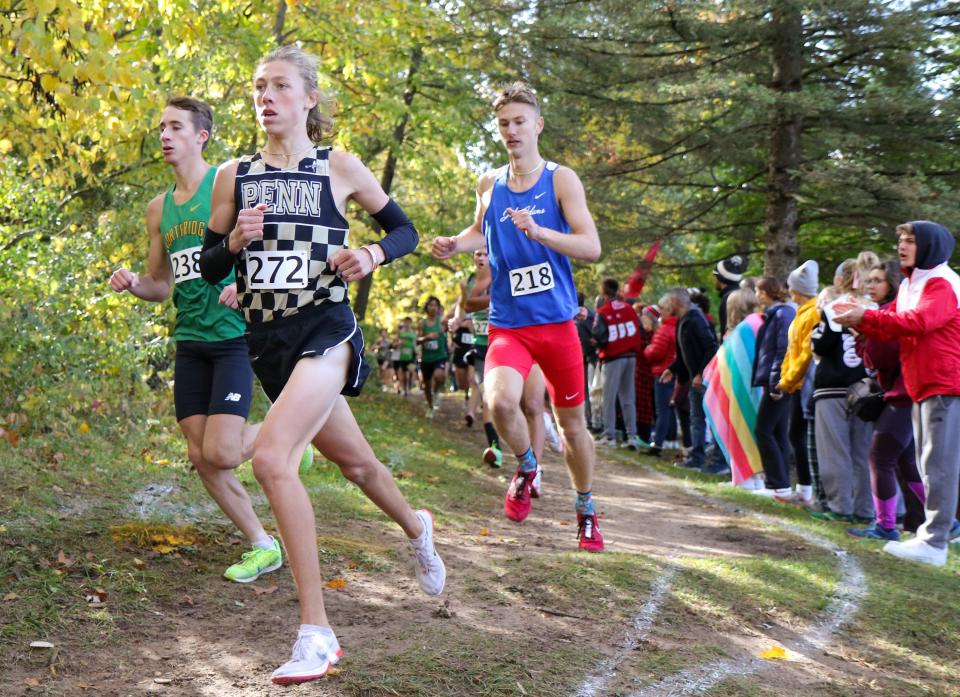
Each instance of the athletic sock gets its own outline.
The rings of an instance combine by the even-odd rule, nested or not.
[[[499,448],[499,442],[498,435],[492,422],[484,422],[483,427],[489,446]]]
[[[333,630],[328,626],[309,624],[301,624],[298,631],[302,634],[323,634],[331,637],[335,637]]]
[[[537,461],[532,449],[533,448],[528,448],[524,453],[516,454],[519,464],[519,468],[521,472],[532,472],[536,471],[537,465]]]
[[[595,514],[595,507],[592,498],[592,491],[585,492],[577,492],[576,507],[577,513],[583,515],[591,515]]]
[[[262,549],[270,550],[274,548],[274,538],[265,534],[264,536],[258,539],[253,541],[253,546]]]

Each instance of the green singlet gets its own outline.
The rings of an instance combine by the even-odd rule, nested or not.
[[[421,358],[423,363],[432,363],[442,361],[448,357],[446,337],[443,327],[442,317],[437,316],[434,322],[430,324],[425,320],[421,322],[421,330],[423,334],[433,333],[437,333],[438,337],[434,339],[428,339],[422,342],[423,349]]]
[[[235,281],[233,271],[216,286],[208,284],[200,275],[199,258],[210,213],[211,197],[216,168],[211,167],[192,198],[180,205],[175,203],[173,195],[175,185],[171,185],[164,198],[160,227],[164,248],[169,256],[174,284],[174,303],[177,310],[173,338],[179,341],[217,342],[241,337],[246,329],[241,313],[219,303],[219,296],[224,287]]]
[[[488,346],[488,310],[484,309],[470,313],[473,326],[474,345],[484,347]],[[472,290],[476,280],[472,274],[467,282],[468,296]]]
[[[416,332],[412,331],[400,331],[399,334],[401,340],[400,357],[400,361],[405,362],[414,361],[416,354]]]

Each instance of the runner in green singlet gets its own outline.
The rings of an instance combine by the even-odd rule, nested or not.
[[[413,318],[405,317],[402,322],[398,334],[400,355],[395,369],[398,380],[402,386],[403,396],[407,396],[412,386],[413,374],[412,367],[416,359],[417,332],[412,328]]]
[[[428,408],[427,417],[433,418],[438,408],[435,398],[442,388],[446,377],[446,365],[448,357],[446,334],[442,314],[442,308],[438,298],[430,295],[425,306],[426,317],[420,323],[416,341],[421,347],[421,374]]]
[[[121,267],[112,274],[109,283],[114,292],[126,291],[143,300],[164,302],[172,291],[177,311],[173,334],[176,345],[174,396],[176,417],[188,444],[188,455],[210,496],[248,539],[252,547],[238,563],[228,568],[224,575],[231,581],[250,582],[282,565],[280,543],[266,533],[254,511],[247,492],[232,471],[251,455],[259,424],[246,424],[253,388],[253,375],[244,338],[245,322],[236,308],[236,288],[232,274],[214,287],[201,278],[198,261],[210,212],[211,193],[216,169],[207,163],[202,154],[212,132],[212,114],[209,105],[190,97],[170,98],[161,118],[159,135],[165,162],[172,167],[176,182],[149,202],[146,217],[149,245],[146,273],[138,274]]]

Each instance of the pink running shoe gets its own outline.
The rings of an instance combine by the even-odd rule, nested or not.
[[[507,518],[516,522],[522,522],[529,514],[531,506],[531,498],[539,498],[542,470],[539,464],[534,472],[523,472],[518,468],[507,490],[504,503],[504,510]]]
[[[592,514],[586,515],[577,513],[578,525],[579,548],[584,551],[593,552],[600,552],[604,550],[604,542],[600,531],[596,514]]]

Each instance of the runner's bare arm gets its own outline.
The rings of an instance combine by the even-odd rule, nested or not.
[[[575,172],[567,167],[559,167],[554,175],[554,184],[558,202],[571,230],[569,235],[537,225],[530,213],[526,211],[507,210],[517,228],[523,231],[529,239],[539,242],[559,253],[574,259],[585,261],[595,261],[600,258],[601,246],[597,230],[587,205],[583,186]]]
[[[374,270],[378,265],[387,263],[414,250],[419,242],[419,236],[413,224],[398,204],[388,196],[370,170],[354,155],[336,150],[330,154],[331,185],[334,189],[334,196],[341,213],[346,200],[351,198],[373,217],[386,233],[380,241],[360,248],[339,250],[329,260],[330,266],[335,270],[339,269],[342,278],[348,282],[359,280]]]
[[[150,301],[162,302],[169,296],[172,280],[168,256],[163,244],[160,228],[164,197],[162,194],[153,198],[147,206],[146,221],[149,238],[149,248],[147,262],[147,272],[141,275],[124,268],[118,269],[112,274],[109,282],[112,289],[117,292],[127,291],[139,298]]]
[[[474,220],[470,225],[454,237],[437,237],[432,244],[432,254],[439,259],[446,259],[458,253],[471,253],[483,247],[485,243],[482,225],[483,217],[486,209],[485,197],[493,185],[494,177],[492,172],[487,172],[478,179],[476,191],[476,204]]]
[[[475,312],[489,308],[489,289],[491,282],[491,276],[487,277],[476,281],[464,301],[464,309],[469,312]]]
[[[204,248],[200,258],[200,267],[202,276],[208,283],[217,284],[228,275],[234,264],[234,258],[251,241],[255,239],[256,219],[259,215],[260,225],[260,237],[262,237],[262,212],[255,209],[241,212],[242,216],[237,214],[234,199],[234,187],[238,163],[235,159],[221,165],[218,169],[214,182],[211,198],[211,213],[204,241]]]

